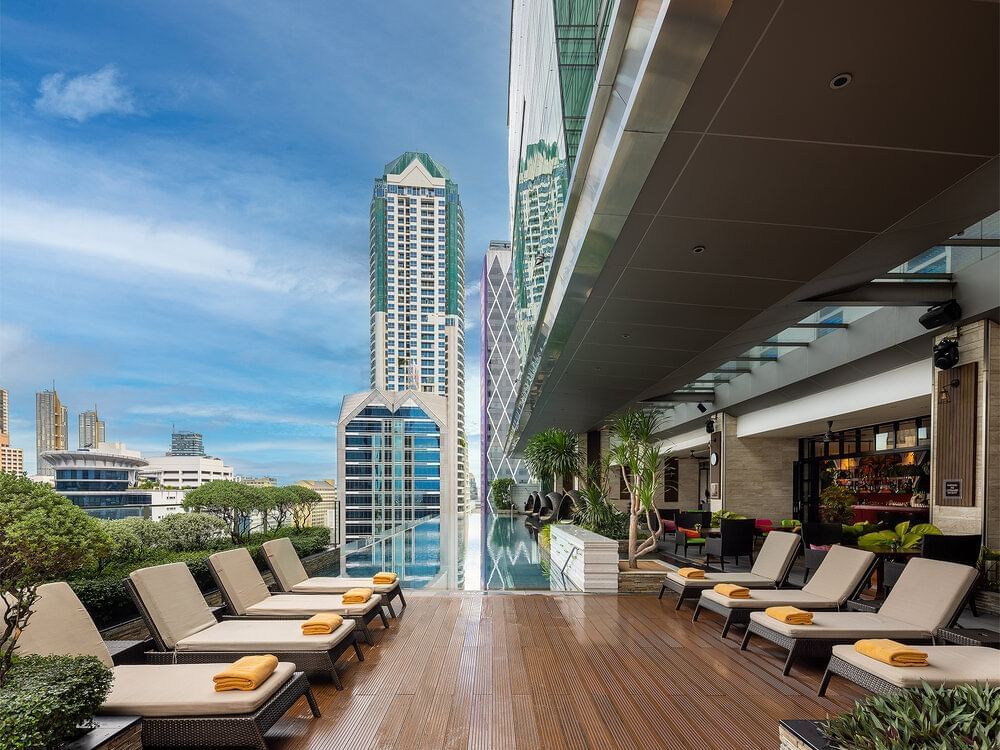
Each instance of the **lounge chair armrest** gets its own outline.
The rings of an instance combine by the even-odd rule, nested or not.
[[[860,612],[877,613],[881,607],[881,602],[854,600],[848,600],[845,606],[846,611]]]

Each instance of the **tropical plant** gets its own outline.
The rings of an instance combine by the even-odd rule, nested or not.
[[[860,537],[871,532],[878,530],[879,524],[867,521],[864,521],[853,524],[842,524],[843,536],[843,541],[850,544],[856,543]]]
[[[179,552],[202,550],[208,549],[219,542],[221,537],[225,536],[227,529],[225,522],[215,515],[196,512],[172,513],[158,522],[159,528],[164,547],[172,551]]]
[[[291,485],[286,488],[295,494],[297,499],[291,510],[291,516],[293,527],[297,530],[301,530],[310,524],[312,520],[312,514],[315,508],[322,500],[322,496],[316,491],[301,485]]]
[[[911,521],[906,521],[899,524],[892,530],[884,530],[865,534],[858,539],[858,546],[863,547],[885,547],[896,548],[900,550],[912,550],[919,546],[926,535],[938,535],[942,533],[937,527],[929,523],[911,525]]]
[[[31,655],[18,658],[0,690],[0,750],[44,750],[61,747],[66,740],[73,739],[81,727],[86,728],[108,695],[112,682],[112,671],[94,656],[43,656]]]
[[[580,491],[579,509],[574,519],[575,523],[585,529],[606,537],[617,540],[627,538],[628,532],[628,515],[619,510],[611,501],[607,478],[608,464],[593,463],[587,466],[584,472],[583,481]]]
[[[564,489],[571,489],[571,486],[566,486],[579,472],[581,464],[581,456],[579,437],[576,433],[557,428],[549,428],[531,437],[525,446],[524,455],[532,474],[546,485],[551,481],[550,489],[562,482]]]
[[[824,522],[847,524],[852,522],[854,515],[853,507],[857,501],[856,496],[845,486],[835,483],[826,487],[820,494],[821,514]]]
[[[37,587],[46,581],[64,577],[80,568],[94,564],[109,551],[110,541],[100,522],[48,486],[34,483],[27,479],[8,474],[0,474],[0,590],[7,601],[0,629],[0,687],[4,684],[6,674],[10,668],[18,635],[28,623],[37,597]]]
[[[551,537],[552,525],[548,524],[541,527],[539,531],[539,544],[543,549],[548,550],[551,545]]]
[[[953,687],[931,687],[925,683],[920,687],[886,695],[872,696],[858,702],[852,711],[821,722],[821,730],[834,750],[945,750],[952,748],[979,748],[986,750],[997,748],[997,738],[1000,734],[1000,686],[964,685]]]
[[[720,523],[723,519],[744,519],[747,517],[734,512],[725,510],[720,510],[713,513],[711,517],[711,525],[714,527],[719,527]]]
[[[254,514],[260,512],[266,501],[260,489],[234,481],[216,480],[205,484],[187,493],[183,503],[184,509],[206,512],[221,518],[225,523],[234,544],[240,545],[244,543],[250,532],[252,518]]]
[[[658,481],[659,454],[653,436],[657,428],[658,418],[655,412],[648,410],[631,410],[614,417],[608,425],[611,435],[611,445],[608,455],[609,464],[617,467],[621,474],[621,480],[629,494],[628,567],[634,569],[638,567],[637,558],[655,548],[664,528],[654,503]],[[650,532],[650,536],[640,544],[638,540],[639,519],[641,514],[645,514]]]
[[[513,508],[512,491],[515,484],[514,480],[509,477],[497,477],[491,481],[489,489],[490,495],[490,499],[498,511],[508,511]]]

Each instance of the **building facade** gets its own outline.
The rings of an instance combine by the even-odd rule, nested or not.
[[[9,437],[9,395],[7,390],[0,388],[0,446],[7,446],[10,444]]]
[[[301,480],[295,484],[314,490],[323,499],[314,506],[309,521],[309,525],[318,526],[327,526],[331,531],[331,539],[339,540],[340,516],[336,480],[331,479],[323,480]]]
[[[264,488],[267,487],[276,487],[277,483],[276,479],[272,477],[262,476],[234,476],[233,480],[248,486]]]
[[[36,470],[38,474],[52,476],[53,468],[42,460],[42,454],[48,451],[64,451],[68,449],[68,415],[67,408],[63,406],[55,389],[36,392]]]
[[[25,474],[24,465],[23,450],[10,446],[9,420],[9,396],[7,390],[0,388],[0,473],[6,473],[21,476]]]
[[[100,419],[95,405],[93,410],[86,411],[81,413],[78,418],[78,448],[97,448],[101,443],[106,442],[106,426],[104,421]]]
[[[448,403],[448,432],[457,437],[458,483],[451,501],[460,509],[464,507],[466,465],[464,377],[464,216],[457,185],[446,168],[426,153],[408,151],[386,165],[383,174],[375,180],[370,216],[371,242],[370,290],[371,294],[371,388],[389,392],[412,391],[440,396]]]
[[[109,520],[130,517],[151,517],[152,498],[149,492],[136,489],[139,471],[147,465],[144,460],[135,456],[89,449],[73,450],[43,451],[41,459],[55,478],[55,490],[95,517]]]
[[[193,455],[169,455],[163,456],[149,457],[146,465],[140,473],[142,479],[154,482],[165,488],[188,489],[198,487],[211,481],[233,480],[233,467],[225,465],[222,459],[213,457]]]
[[[203,444],[203,435],[199,433],[187,431],[173,431],[171,437],[171,447],[168,456],[205,456],[205,452]]]
[[[496,478],[509,477],[514,479],[517,486],[513,496],[516,503],[522,501],[530,490],[528,470],[522,459],[507,455],[505,444],[510,424],[510,414],[517,391],[517,381],[520,374],[520,360],[515,342],[518,307],[514,291],[513,258],[510,242],[493,241],[487,249],[481,282],[481,494],[488,502],[490,484]]]

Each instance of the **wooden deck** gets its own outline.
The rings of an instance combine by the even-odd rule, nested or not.
[[[386,634],[378,633],[375,647],[365,647],[366,662],[350,661],[342,674],[345,689],[338,693],[329,683],[313,681],[323,717],[311,720],[303,700],[267,735],[273,750],[392,748],[420,749],[555,748],[759,748],[776,749],[779,718],[822,718],[842,711],[865,693],[835,679],[825,700],[815,696],[822,665],[802,661],[788,678],[781,677],[779,652],[757,638],[746,653],[739,652],[735,633],[726,642],[719,639],[720,621],[709,611],[692,624],[690,605],[675,613],[673,598],[649,596],[449,593],[423,595],[407,594],[409,606]]]

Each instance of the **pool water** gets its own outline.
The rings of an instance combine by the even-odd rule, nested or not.
[[[544,556],[534,536],[525,525],[523,517],[495,516],[488,513],[484,516],[483,532],[485,540],[482,557],[482,590],[550,590],[550,574],[547,556]]]

